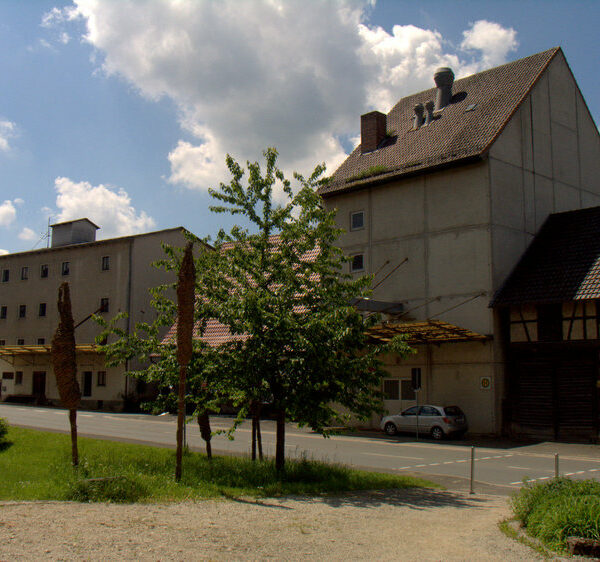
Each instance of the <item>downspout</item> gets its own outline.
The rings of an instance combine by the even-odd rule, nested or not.
[[[126,323],[126,330],[128,334],[130,333],[131,319],[131,310],[132,276],[133,254],[133,238],[130,238],[128,252],[128,276],[126,294],[126,308],[127,312]],[[125,396],[127,397],[129,393],[129,376],[126,375],[125,380]],[[126,358],[125,365],[126,374],[129,370],[129,360]]]

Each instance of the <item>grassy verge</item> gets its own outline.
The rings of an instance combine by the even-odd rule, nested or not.
[[[179,485],[173,481],[174,451],[169,449],[82,438],[79,442],[81,466],[75,472],[70,465],[70,436],[11,427],[7,436],[8,445],[0,449],[0,500],[137,501],[158,502],[219,497],[252,496],[260,497],[293,494],[328,494],[356,490],[419,487],[435,487],[434,483],[409,477],[360,471],[341,466],[306,460],[288,461],[285,475],[281,477],[276,473],[273,461],[266,461],[261,463],[238,457],[216,457],[209,461],[200,453],[189,453],[184,456],[183,478]]]
[[[531,536],[538,538],[545,545],[554,551],[566,551],[566,538],[573,536],[600,541],[600,482],[589,480],[571,480],[567,478],[559,478],[543,483],[534,483],[525,485],[511,500],[512,507],[516,517]]]

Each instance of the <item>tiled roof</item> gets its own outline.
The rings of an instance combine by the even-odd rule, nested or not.
[[[469,160],[482,156],[499,134],[560,48],[554,48],[456,81],[452,89],[453,97],[451,102],[429,126],[422,126],[417,130],[412,130],[415,104],[435,99],[436,88],[430,89],[401,99],[387,115],[387,131],[396,135],[396,139],[385,140],[383,147],[362,155],[360,144],[333,174],[331,183],[319,190],[320,194],[324,196],[359,187],[374,182],[423,171],[463,160]],[[475,108],[467,111],[468,107],[475,104]],[[369,172],[374,174],[364,178]]]
[[[550,215],[529,247],[505,283],[494,297],[490,306],[498,306],[531,303],[549,303],[600,298],[600,206]]]

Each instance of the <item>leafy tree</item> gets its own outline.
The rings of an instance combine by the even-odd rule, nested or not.
[[[410,350],[403,341],[396,339],[386,346],[370,346],[366,332],[378,319],[362,316],[351,304],[356,298],[366,296],[371,280],[369,276],[354,278],[343,270],[347,260],[335,244],[341,232],[335,225],[333,212],[324,209],[317,188],[326,180],[320,179],[325,167],[319,165],[308,178],[294,174],[300,188],[294,194],[290,182],[276,165],[277,151],[271,148],[264,152],[266,163],[264,176],[258,163],[247,163],[248,175],[247,183],[243,183],[244,169],[228,155],[227,162],[233,180],[209,192],[220,204],[210,208],[216,212],[243,216],[254,231],[239,226],[219,233],[215,246],[219,259],[212,262],[215,271],[205,279],[205,295],[212,305],[212,313],[227,326],[232,334],[244,337],[228,343],[220,349],[221,372],[227,374],[229,387],[240,389],[251,404],[268,400],[277,411],[276,468],[284,470],[285,422],[292,421],[328,436],[330,426],[347,422],[349,414],[341,414],[341,407],[363,420],[381,409],[381,396],[378,390],[383,373],[380,355],[390,351],[405,354]],[[277,204],[273,198],[276,187],[282,193],[283,203]]]

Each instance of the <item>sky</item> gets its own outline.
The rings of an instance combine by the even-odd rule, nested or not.
[[[99,239],[183,226],[202,237],[232,226],[232,218],[211,213],[209,190],[230,179],[224,158],[228,153],[241,162],[260,160],[264,149],[273,145],[279,152],[279,165],[290,179],[295,170],[307,176],[322,161],[331,174],[358,142],[360,115],[374,109],[387,113],[398,99],[433,86],[433,73],[438,66],[451,66],[458,78],[561,45],[596,123],[600,125],[600,43],[597,32],[600,16],[600,1],[580,1],[360,0],[77,0],[73,2],[37,0],[0,0],[0,254],[46,247],[47,224],[86,217],[100,226]]]

